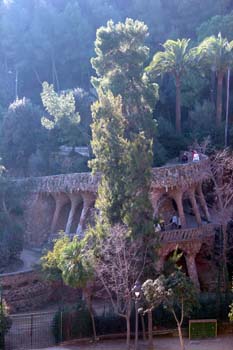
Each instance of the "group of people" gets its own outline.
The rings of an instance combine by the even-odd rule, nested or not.
[[[177,216],[175,212],[174,212],[171,218],[169,228],[170,229],[174,230],[175,229],[181,229],[181,221],[179,216]],[[154,221],[155,232],[165,231],[165,222],[163,218],[161,217],[157,218],[155,218]]]
[[[191,152],[192,156],[192,161],[194,162],[198,162],[200,161],[200,157],[198,152],[195,150],[194,150]],[[182,163],[187,163],[189,160],[189,152],[184,152],[181,159],[182,161]]]

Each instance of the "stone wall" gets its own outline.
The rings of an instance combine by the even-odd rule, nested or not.
[[[39,271],[31,270],[26,270],[28,271],[0,275],[0,282],[3,292],[3,296],[6,301],[11,313],[40,309],[51,303],[63,301],[64,303],[75,302],[77,301],[78,297],[81,297],[81,292],[77,289],[71,288],[59,282],[49,282],[45,280]]]
[[[58,193],[62,192],[67,193],[71,193],[80,191],[87,192],[85,191],[97,193],[98,185],[101,177],[100,174],[93,175],[90,173],[74,173],[72,174],[64,174],[51,176],[33,177],[15,180],[31,192],[42,193]],[[152,171],[152,181],[151,186],[152,188],[165,189],[184,186],[188,187],[195,183],[202,182],[209,177],[209,162],[208,157],[202,156],[200,162],[191,162],[183,164],[176,164],[155,168]]]
[[[52,294],[52,285],[42,279],[38,271],[29,270],[28,271],[16,273],[4,274],[0,275],[0,281],[3,291],[3,295],[10,309],[10,312],[13,313],[21,311],[31,310],[42,306],[48,302]]]

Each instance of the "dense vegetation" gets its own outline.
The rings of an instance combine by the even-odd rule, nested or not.
[[[22,190],[20,187],[10,183],[8,179],[2,174],[0,176],[0,240],[0,272],[3,272],[4,268],[8,266],[12,263],[18,263],[18,259],[21,252],[23,248],[23,224],[22,215],[23,213],[21,200],[22,196]],[[18,194],[16,199],[15,193]]]
[[[177,43],[176,39],[187,38],[186,45],[187,54],[184,58],[179,78],[175,77],[168,66],[153,66],[159,56],[155,55],[151,65],[153,81],[159,82],[159,101],[154,104],[154,116],[158,124],[157,132],[154,138],[154,164],[158,165],[175,156],[189,144],[210,134],[216,147],[224,144],[224,127],[220,121],[217,126],[212,122],[216,113],[216,93],[218,97],[217,110],[218,120],[224,116],[226,93],[225,85],[226,69],[220,71],[213,67],[213,57],[216,53],[213,41],[206,38],[221,32],[223,40],[232,41],[233,6],[230,0],[193,0],[185,1],[171,0],[167,1],[159,0],[148,1],[146,7],[144,1],[98,0],[3,0],[0,8],[1,16],[0,31],[2,40],[0,46],[0,69],[2,78],[0,83],[1,139],[0,146],[4,163],[13,175],[22,176],[87,170],[87,158],[83,157],[71,152],[72,161],[63,163],[57,155],[60,146],[89,146],[91,137],[90,126],[91,120],[90,105],[96,98],[96,93],[91,84],[90,77],[95,74],[89,59],[94,56],[94,42],[97,29],[111,19],[116,23],[128,17],[144,21],[148,28],[150,35],[146,37],[146,45],[151,49],[143,68],[149,64],[154,54],[168,50]],[[43,81],[53,85],[55,91],[72,91],[75,101],[75,107],[80,116],[80,123],[75,125],[64,117],[57,125],[50,129],[41,126],[41,116],[53,121],[54,116],[50,115],[48,106],[41,97]],[[213,55],[191,62],[189,52],[203,40]],[[19,118],[21,123],[16,125],[13,140],[9,142],[9,137],[12,133],[12,126]],[[30,119],[30,130],[34,129],[31,134],[24,131]],[[220,103],[221,83],[223,92],[222,106]],[[18,97],[20,101],[12,103]],[[160,45],[164,42],[164,50]],[[174,133],[175,127],[179,133]],[[230,127],[230,136],[233,131]]]
[[[147,305],[148,321],[151,344],[152,340],[152,310],[157,306],[158,298],[176,320],[182,350],[184,346],[181,329],[184,319],[197,304],[197,294],[193,283],[175,264],[173,271],[157,279],[152,280],[158,272],[155,267],[156,245],[154,239],[153,211],[148,196],[151,178],[151,169],[154,164],[161,164],[195,141],[199,141],[210,135],[216,148],[229,141],[224,132],[225,92],[229,98],[230,69],[233,63],[233,40],[215,31],[220,21],[229,21],[223,12],[229,10],[227,3],[217,1],[208,8],[196,1],[171,2],[151,2],[150,13],[156,4],[156,12],[161,15],[163,25],[167,26],[164,32],[155,29],[149,16],[146,20],[152,27],[151,32],[156,44],[149,38],[148,27],[144,22],[130,18],[122,19],[130,8],[130,14],[140,17],[144,14],[143,4],[139,1],[136,7],[131,1],[124,9],[121,3],[112,1],[108,10],[117,16],[96,31],[95,52],[91,61],[92,68],[81,68],[82,73],[88,72],[86,81],[84,76],[76,78],[84,88],[94,95],[95,102],[91,104],[92,122],[83,124],[85,117],[79,109],[72,84],[65,86],[67,75],[63,80],[55,52],[59,40],[50,52],[52,78],[42,84],[41,100],[45,109],[40,128],[44,127],[49,141],[54,140],[54,154],[60,145],[69,145],[75,153],[75,146],[82,143],[89,145],[90,139],[84,139],[84,135],[92,135],[91,147],[94,157],[89,163],[91,170],[102,174],[95,205],[96,211],[94,226],[88,228],[83,239],[79,234],[72,240],[65,236],[55,242],[54,248],[43,257],[42,266],[49,279],[61,279],[70,286],[82,288],[92,322],[93,338],[96,339],[96,328],[92,305],[92,301],[96,280],[101,283],[112,304],[115,313],[125,319],[127,332],[127,348],[130,349],[130,317],[133,298],[137,298],[139,279],[146,280],[143,290]],[[61,15],[78,5],[80,10],[100,9],[87,1],[83,8],[82,2],[71,1],[54,8]],[[203,18],[197,16],[188,24],[197,9],[202,10]],[[210,27],[214,27],[212,33],[203,35]],[[177,305],[180,311],[180,319],[176,309]],[[89,87],[90,80],[95,90]],[[176,21],[172,21],[172,16],[176,15]],[[108,3],[104,1],[102,10]],[[159,41],[163,42],[162,46],[157,45]],[[36,68],[37,79],[40,74]],[[224,86],[226,76],[228,85]],[[210,21],[203,24],[204,19]]]

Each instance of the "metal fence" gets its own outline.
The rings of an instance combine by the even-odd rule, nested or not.
[[[54,331],[53,333],[54,324],[53,322],[55,313],[54,311],[50,311],[52,312],[35,313],[15,315],[11,315],[12,325],[10,329],[5,338],[6,350],[23,349],[37,349],[50,346],[55,344]]]

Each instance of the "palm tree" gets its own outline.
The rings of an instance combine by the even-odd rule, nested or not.
[[[165,73],[171,73],[175,79],[176,91],[176,129],[177,133],[181,134],[181,79],[187,68],[189,63],[190,57],[188,47],[190,39],[179,39],[175,41],[173,40],[167,40],[163,45],[164,51],[157,52],[154,56],[152,61],[149,66],[146,70],[157,76],[161,75]]]
[[[216,113],[216,126],[220,126],[222,118],[222,101],[223,83],[223,79],[225,74],[231,66],[233,62],[233,54],[232,50],[233,46],[233,41],[229,42],[227,39],[222,37],[220,32],[217,37],[213,36],[205,38],[196,49],[196,53],[199,58],[202,67],[210,66],[211,70],[216,71],[217,79],[217,90]]]

